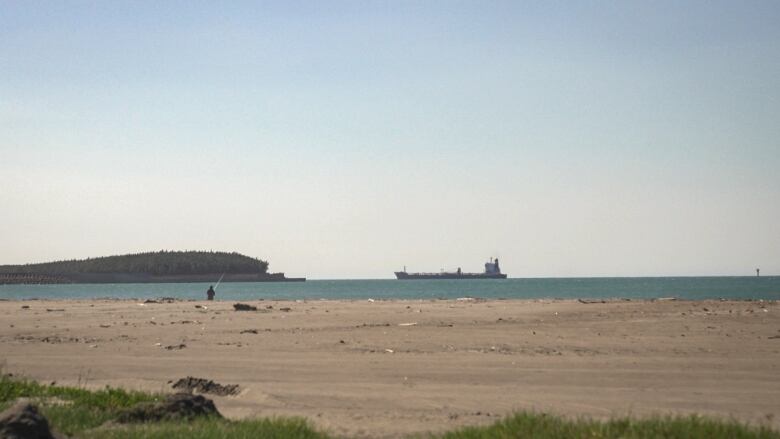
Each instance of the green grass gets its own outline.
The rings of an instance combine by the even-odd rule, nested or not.
[[[42,385],[34,381],[15,378],[0,374],[0,410],[7,408],[18,398],[29,398],[35,402],[54,430],[72,437],[83,438],[256,438],[279,438],[324,439],[329,437],[313,429],[304,419],[294,418],[262,419],[243,421],[233,421],[216,418],[199,419],[191,422],[167,422],[127,425],[105,424],[115,418],[120,411],[142,402],[151,402],[163,399],[164,395],[110,388],[91,390],[70,387]]]
[[[21,397],[51,399],[66,401],[74,405],[89,407],[104,410],[112,410],[130,407],[140,402],[156,401],[162,399],[163,395],[153,394],[136,391],[129,391],[108,387],[98,390],[88,390],[80,388],[43,385],[31,380],[13,378],[6,375],[0,375],[0,403],[11,401]]]
[[[532,438],[538,439],[567,438],[599,439],[603,438],[626,439],[685,438],[742,439],[752,438],[759,439],[780,439],[780,432],[763,427],[753,427],[734,421],[722,421],[698,416],[678,417],[658,417],[647,419],[634,419],[626,418],[603,421],[585,419],[569,420],[561,417],[524,412],[511,416],[486,427],[468,427],[432,437],[440,439],[473,439]]]
[[[163,395],[132,391],[107,387],[99,390],[89,390],[71,387],[43,385],[31,380],[13,378],[6,375],[0,375],[0,408],[5,409],[15,400],[19,398],[29,398],[34,401],[56,430],[67,435],[72,435],[99,426],[115,417],[119,411],[133,406],[138,403],[162,400]]]
[[[304,419],[296,418],[279,418],[233,421],[222,419],[212,418],[183,423],[175,423],[167,422],[151,424],[141,424],[118,427],[107,429],[96,429],[85,432],[81,437],[87,439],[170,439],[183,438],[196,439],[238,438],[321,439],[326,439],[330,437],[313,429]]]
[[[162,400],[163,395],[109,388],[92,391],[78,388],[42,385],[33,381],[13,378],[0,374],[0,411],[21,397],[33,399],[55,430],[73,438],[102,439],[164,438],[169,439],[268,438],[323,439],[332,437],[314,429],[306,420],[299,418],[268,418],[234,421],[214,417],[189,421],[121,425],[110,423],[120,411],[141,402]],[[780,439],[780,432],[764,427],[749,426],[732,420],[724,421],[696,416],[641,419],[628,418],[599,421],[584,419],[573,420],[549,415],[524,412],[508,417],[489,426],[469,427],[438,435],[418,436],[433,439],[531,438],[635,439],[678,438]]]

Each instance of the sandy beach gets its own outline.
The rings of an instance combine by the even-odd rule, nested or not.
[[[616,301],[585,303],[575,300],[250,301],[259,311],[234,311],[232,301],[181,301],[150,303],[128,300],[0,301],[0,361],[3,371],[45,382],[98,388],[107,385],[132,389],[172,392],[171,383],[186,376],[206,378],[222,384],[238,384],[237,396],[212,396],[221,412],[231,418],[280,415],[307,417],[317,428],[352,437],[388,437],[490,423],[516,410],[532,410],[572,416],[606,417],[697,413],[780,427],[780,306],[771,301]]]

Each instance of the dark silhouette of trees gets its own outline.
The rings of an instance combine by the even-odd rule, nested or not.
[[[268,262],[234,252],[176,251],[164,251],[131,254],[74,260],[61,261],[33,264],[0,266],[0,273],[63,274],[90,273],[141,273],[157,275],[175,275],[225,273],[267,273],[268,267]]]

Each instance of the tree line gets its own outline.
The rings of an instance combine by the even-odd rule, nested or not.
[[[0,273],[66,274],[85,273],[141,273],[159,275],[204,274],[217,273],[267,273],[268,267],[268,262],[234,252],[194,251],[163,251],[101,257],[79,260],[71,260],[32,264],[0,266]]]

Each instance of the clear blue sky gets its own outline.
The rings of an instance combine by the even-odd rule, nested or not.
[[[404,265],[416,271],[462,268],[476,272],[489,256],[499,256],[509,276],[751,275],[758,266],[765,274],[780,273],[780,2],[730,1],[588,2],[370,2],[81,2],[0,1],[0,265],[164,249],[207,249],[237,251],[271,261],[271,270],[312,277],[387,277]]]

